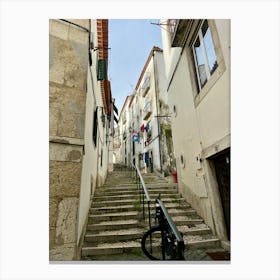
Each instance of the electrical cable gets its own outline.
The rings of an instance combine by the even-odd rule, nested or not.
[[[84,30],[85,31],[90,33],[90,30],[85,27],[84,27],[80,25],[64,19],[58,19],[61,21],[71,24]]]

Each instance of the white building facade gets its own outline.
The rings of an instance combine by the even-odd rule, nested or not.
[[[162,28],[163,49],[167,81],[167,89],[169,110],[172,117],[172,133],[174,150],[177,166],[179,189],[184,197],[205,221],[222,240],[225,246],[230,245],[230,20],[199,19],[195,20],[187,19],[171,19],[160,22],[168,26],[168,31]]]
[[[153,47],[149,55],[141,73],[134,91],[131,95],[127,97],[120,115],[120,134],[123,138],[121,140],[121,146],[122,162],[130,167],[132,162],[136,163],[144,172],[156,172],[163,173],[163,168],[162,159],[167,150],[161,143],[162,134],[165,137],[161,130],[167,127],[162,125],[165,121],[161,118],[168,118],[171,116],[161,114],[167,112],[163,110],[167,105],[167,97],[165,71],[162,49],[157,47]],[[169,154],[173,155],[173,150],[171,147]],[[162,143],[166,145],[165,139]]]

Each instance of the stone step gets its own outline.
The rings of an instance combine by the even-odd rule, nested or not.
[[[117,230],[124,229],[137,228],[138,226],[138,221],[136,220],[130,219],[132,220],[116,221],[104,221],[99,223],[93,224],[87,226],[87,232],[96,232],[108,230]]]
[[[185,216],[181,216],[179,215],[177,216],[173,216],[172,219],[176,226],[190,225],[194,225],[201,224],[203,223],[203,219],[199,218],[189,218]]]
[[[94,245],[99,242],[113,242],[117,240],[118,241],[128,241],[132,240],[141,239],[144,233],[144,229],[133,228],[131,229],[127,229],[111,231],[104,231],[97,233],[86,233],[85,237],[85,241],[88,242],[92,243],[92,245]]]
[[[117,200],[133,199],[137,196],[138,198],[139,196],[138,192],[137,194],[128,194],[120,195],[122,194],[114,195],[110,195],[106,194],[102,196],[103,195],[98,196],[94,196],[93,201],[94,202]],[[166,198],[181,199],[181,198],[180,194],[176,193],[174,193],[170,195],[169,193],[164,193],[166,194],[161,194],[161,199],[163,200]],[[158,196],[158,194],[156,193],[152,193],[154,194],[150,194],[150,197],[153,203]]]
[[[106,180],[104,184],[101,186],[98,187],[104,187],[120,185],[124,184],[127,185],[132,185],[136,183],[132,180],[128,178],[123,178],[118,177],[108,180]]]
[[[95,246],[88,244],[82,248],[82,256],[92,256],[125,254],[142,251],[141,249],[141,245],[140,241],[129,241],[127,242],[105,243],[98,244]],[[219,239],[215,238],[211,238],[200,240],[194,239],[198,236],[184,236],[185,249],[185,253],[188,249],[199,248],[220,248],[220,243]],[[156,244],[154,244],[153,249],[154,252],[160,250],[160,247],[156,247]],[[188,237],[188,242],[185,241],[186,237]]]
[[[98,196],[115,195],[116,196],[121,194],[122,195],[136,195],[139,193],[137,189],[133,190],[133,189],[129,190],[109,190],[111,191],[105,190],[101,191],[97,189],[94,195],[97,197]],[[174,194],[178,194],[178,191],[175,189],[152,189],[148,191],[150,196],[153,194],[154,194],[158,195],[159,193],[162,194],[170,194],[170,195]]]
[[[115,199],[116,200],[93,201],[92,206],[93,207],[101,207],[115,205],[119,205],[134,204],[135,202],[135,198],[138,202],[139,198],[139,196],[134,196],[136,197],[131,197],[134,199],[123,199],[119,200]],[[183,198],[162,198],[163,203],[170,203],[175,202],[184,205],[188,205]],[[151,202],[154,204],[154,201]]]
[[[127,254],[135,252],[139,252],[140,249],[141,251],[141,245],[139,241],[131,241],[127,242],[106,243],[104,243],[98,244],[97,246],[93,246],[87,245],[82,248],[82,256],[92,256],[97,255],[95,256],[102,255],[123,254]]]
[[[193,235],[189,236],[187,235],[183,237],[186,248],[211,248],[220,247],[221,243],[219,239],[214,237],[200,240],[199,240],[195,238],[202,237],[204,236],[202,235]]]
[[[94,207],[90,208],[90,212],[91,214],[95,214],[107,212],[121,212],[139,210],[143,208],[142,203],[138,203],[140,202],[136,200],[135,199],[134,204],[119,205],[115,206],[113,205],[101,207]],[[187,204],[171,203],[165,203],[166,210],[167,208],[169,212],[169,208],[172,211],[177,209],[182,210],[188,209],[191,207]],[[148,207],[148,206],[146,202],[145,202],[144,206],[147,211]],[[149,208],[152,209],[152,207]]]
[[[95,214],[107,212],[113,213],[120,212],[125,212],[132,211],[136,210],[133,204],[130,204],[126,205],[112,206],[98,207],[90,208],[90,212],[91,214]]]
[[[179,216],[182,217],[182,216],[189,220],[183,220],[180,222],[178,223],[181,225],[185,225],[184,222],[191,224],[190,220],[192,221],[196,221],[196,220],[198,221],[193,223],[198,223],[204,220],[200,219],[199,218],[199,217],[194,209],[190,208],[182,209],[171,208],[166,210],[168,211],[168,212],[173,221]],[[151,207],[151,212],[150,210],[151,218],[153,221],[155,216],[155,211],[153,207]],[[142,207],[139,211],[139,216],[140,218],[143,217]],[[148,212],[146,207],[145,210],[145,214],[146,220],[148,216]]]
[[[115,170],[112,172],[108,172],[108,176],[107,174],[108,178],[109,178],[120,175],[127,174],[130,176],[131,176],[132,172],[128,170],[122,170],[124,171],[119,170]]]
[[[207,226],[205,224],[201,224],[204,226],[202,227],[197,226],[193,227],[189,227],[185,225],[181,226],[177,226],[177,229],[184,234],[183,235],[183,236],[190,235],[204,235],[209,234],[211,233],[211,229]]]
[[[99,191],[117,191],[134,190],[138,190],[138,189],[136,184],[128,184],[126,185],[105,186],[99,187],[96,189],[97,193]],[[167,189],[176,190],[178,189],[174,186],[170,184],[147,184],[146,187],[148,191],[153,190],[163,190]]]
[[[109,188],[133,188],[133,187],[137,188],[137,185],[141,186],[140,185],[142,184],[136,184],[135,182],[127,182],[127,183],[116,181],[118,180],[114,180],[113,182],[109,184],[105,183],[104,185],[98,187],[98,189]],[[177,188],[176,184],[165,182],[152,182],[150,183],[145,183],[145,186],[148,188],[159,187],[163,186],[164,187],[170,187]]]
[[[211,229],[205,225],[203,228],[199,228],[194,227],[190,228],[186,226],[179,226],[177,227],[180,233],[181,232],[183,235],[183,237],[187,236],[191,236],[192,240],[190,241],[197,240],[203,240],[205,239],[201,238],[201,235],[205,235],[204,236],[211,233]],[[158,240],[160,239],[161,235],[160,231],[153,233],[153,239]],[[195,240],[194,236],[198,236]],[[148,228],[145,230],[146,231]],[[187,241],[187,238],[186,239]],[[185,240],[184,241],[185,243]]]
[[[94,215],[90,214],[88,219],[88,223],[91,224],[102,221],[110,221],[134,219],[138,219],[139,215],[140,214],[136,211],[131,211],[129,212],[113,213],[109,213]]]
[[[196,214],[196,211],[193,209],[192,208],[184,210],[185,209],[177,209],[171,208],[173,209],[167,209],[167,210],[173,220],[173,217],[185,215],[183,216],[194,215]]]
[[[134,196],[138,194],[138,192],[135,188],[135,190],[117,191],[117,190],[112,191],[102,190],[103,191],[99,190],[96,190],[95,194],[94,195],[95,197],[104,196],[115,196],[130,195],[134,195]]]
[[[115,195],[111,195],[105,194],[107,195],[103,195],[95,196],[93,198],[93,203],[96,202],[101,202],[106,201],[106,202],[115,200],[119,200],[136,199],[134,198],[138,195],[136,194],[128,194],[120,195],[122,194]]]
[[[93,201],[91,205],[92,209],[94,207],[104,207],[108,206],[125,205],[129,204],[133,205],[135,202],[135,196],[133,196],[132,199],[120,199],[100,201]]]
[[[191,229],[192,227],[199,228],[203,228],[206,226],[202,218],[194,218],[183,216],[173,216],[172,219],[174,223],[178,228],[181,226],[189,226]],[[148,228],[148,217],[146,214],[146,219],[143,223],[144,228]],[[154,215],[151,215],[151,221],[153,225],[155,216]]]
[[[106,180],[111,180],[113,178],[124,178],[133,179],[132,175],[131,177],[131,172],[128,172],[120,171],[118,172],[108,173],[108,176]]]

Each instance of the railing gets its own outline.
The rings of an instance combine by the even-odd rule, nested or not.
[[[143,236],[141,241],[141,245],[142,249],[146,256],[153,260],[166,260],[166,256],[169,256],[169,260],[184,260],[184,251],[185,247],[182,233],[179,232],[176,226],[171,218],[168,213],[159,195],[156,201],[156,220],[157,224],[149,229]],[[161,256],[157,254],[155,249],[153,253],[152,243],[159,244],[151,240],[154,238],[158,239],[160,235],[161,241],[160,245],[161,249]],[[146,248],[147,246],[146,240],[149,239],[149,244],[150,248]]]
[[[176,249],[174,245],[174,244],[163,246],[162,255],[163,259],[165,259],[165,255],[167,247],[174,249],[174,250],[171,254],[171,258],[174,259],[184,259],[184,247],[185,249],[184,241],[182,235],[178,230],[172,219],[168,213],[166,208],[161,200],[159,196],[156,200],[156,212],[158,217],[159,223],[159,224],[164,231],[166,231],[167,235],[167,241],[173,243],[174,243],[174,236],[177,244]]]
[[[145,219],[145,199],[147,203],[148,213],[148,220],[149,228],[151,228],[151,223],[150,206],[151,200],[146,186],[140,171],[137,165],[133,163],[131,163],[135,177],[137,188],[139,192],[139,194],[140,206],[142,203],[142,211],[144,221]]]
[[[141,242],[141,246],[143,251],[149,258],[153,260],[166,259],[166,255],[170,257],[170,260],[184,260],[184,251],[185,247],[182,233],[179,232],[177,228],[172,219],[168,213],[166,208],[160,198],[160,193],[155,202],[155,208],[156,212],[155,215],[156,225],[152,227],[151,224],[150,206],[151,202],[150,196],[140,171],[137,165],[131,162],[133,175],[135,174],[137,188],[139,192],[139,196],[140,204],[142,204],[142,211],[144,221],[145,219],[145,199],[147,203],[148,213],[148,220],[149,228],[147,232],[143,235]],[[158,238],[156,233],[154,236],[155,232],[160,233],[161,239],[161,258],[157,256],[155,257],[156,252],[153,252],[153,242],[156,244],[158,243],[153,241],[153,237]],[[146,248],[147,244],[149,244],[148,247],[150,248]],[[147,239],[148,243],[145,243]]]

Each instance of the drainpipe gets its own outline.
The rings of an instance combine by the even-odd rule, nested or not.
[[[154,74],[155,84],[156,102],[156,108],[157,116],[159,115],[158,108],[158,94],[159,96],[158,87],[158,79],[156,75],[157,71],[157,66],[155,60],[155,50],[153,50],[153,64]],[[158,132],[159,146],[159,152],[160,166],[160,170],[162,174],[162,167],[161,150],[161,138],[159,122],[159,118],[157,117]]]
[[[97,132],[96,139],[97,137],[97,142],[95,147],[97,156],[96,159],[96,186],[94,187],[98,187],[99,183],[99,146],[99,129],[97,129],[96,134]],[[93,93],[94,105],[93,104],[94,111],[97,110],[98,106],[94,90],[94,86],[93,77],[91,69],[92,65],[89,64],[89,69],[90,73],[91,83]],[[91,58],[90,41],[90,35],[92,30],[91,21],[90,19],[89,21],[89,28],[90,26],[89,35],[89,54]],[[97,126],[98,124],[98,111],[97,113]],[[93,120],[94,122],[94,119]]]

